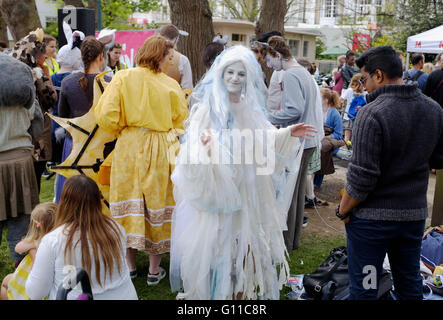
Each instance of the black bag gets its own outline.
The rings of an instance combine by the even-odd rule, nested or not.
[[[349,297],[349,279],[347,259],[347,248],[343,246],[333,249],[327,259],[311,274],[304,276],[303,281],[304,288],[308,298],[316,300],[347,300]],[[378,282],[378,290],[377,299],[380,300],[391,299],[390,292],[393,284],[391,274],[384,269],[383,272]]]
[[[377,300],[397,300],[397,298],[391,291],[393,283],[391,275],[391,273],[385,270],[383,270],[383,272],[378,282],[379,289],[378,292],[377,296]],[[349,287],[346,288],[340,293],[336,295],[333,299],[334,300],[348,300],[349,298],[350,293],[349,291]]]
[[[327,259],[312,273],[303,277],[303,283],[305,291],[309,297],[315,300],[332,300],[334,296],[345,290],[349,286],[349,281],[347,259],[347,251],[346,247],[342,246],[333,249]]]

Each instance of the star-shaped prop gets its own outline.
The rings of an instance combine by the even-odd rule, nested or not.
[[[102,165],[106,158],[110,159],[106,162],[109,163],[112,156],[108,150],[112,150],[117,137],[99,127],[95,118],[94,110],[107,84],[103,76],[110,71],[106,71],[96,76],[94,83],[94,96],[93,105],[88,113],[80,117],[69,119],[57,117],[49,114],[52,119],[69,132],[73,139],[72,150],[70,154],[62,164],[51,167],[51,170],[68,178],[79,174],[83,174],[93,179],[98,185],[103,197],[103,212],[109,215],[109,184],[110,164],[109,167]]]

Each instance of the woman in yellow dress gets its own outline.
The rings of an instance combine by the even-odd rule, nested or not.
[[[99,125],[105,130],[118,134],[118,139],[113,153],[110,186],[110,209],[112,217],[124,227],[127,234],[127,259],[132,278],[136,276],[135,269],[135,258],[137,250],[142,250],[148,253],[150,262],[147,283],[155,286],[167,273],[160,265],[162,254],[170,251],[171,217],[175,204],[172,192],[173,186],[170,177],[173,170],[178,140],[175,130],[183,130],[183,122],[188,116],[187,103],[178,83],[160,71],[168,65],[173,45],[160,36],[152,36],[146,40],[137,53],[136,62],[138,67],[118,72],[106,88],[95,109],[95,114]]]

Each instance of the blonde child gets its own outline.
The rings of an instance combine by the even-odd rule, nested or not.
[[[31,213],[29,229],[27,235],[15,246],[15,251],[20,254],[26,254],[25,258],[20,263],[14,273],[6,276],[2,282],[0,300],[30,300],[25,289],[25,282],[32,268],[37,249],[43,236],[50,232],[54,226],[55,216],[57,205],[49,202],[37,205]]]
[[[351,79],[350,84],[348,88],[342,91],[341,99],[345,100],[346,104],[345,112],[343,116],[343,129],[345,137],[346,142],[350,140],[351,133],[352,129],[352,125],[351,124],[354,117],[349,116],[349,111],[353,98],[361,96],[365,97],[367,93],[362,82],[362,73],[356,73]]]

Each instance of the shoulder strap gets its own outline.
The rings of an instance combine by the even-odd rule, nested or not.
[[[99,78],[97,76],[96,80],[99,86],[102,93],[104,92],[104,87]]]
[[[431,97],[435,94],[443,82],[443,79],[442,79],[437,86],[433,91],[430,96]]]
[[[420,70],[412,77],[410,78],[415,81],[424,73],[424,72]]]

